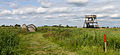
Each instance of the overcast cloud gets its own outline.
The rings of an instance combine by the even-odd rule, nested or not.
[[[25,23],[26,24],[30,24],[32,23],[38,26],[47,25],[56,25],[54,24],[58,25],[60,24],[74,26],[83,26],[84,20],[84,16],[90,14],[90,15],[93,14],[97,15],[98,19],[98,22],[100,26],[109,26],[111,27],[116,26],[120,26],[120,11],[119,13],[120,9],[120,5],[119,4],[120,0],[0,0],[0,25],[4,24],[7,25],[14,24],[12,25],[17,24],[21,24],[21,25]]]

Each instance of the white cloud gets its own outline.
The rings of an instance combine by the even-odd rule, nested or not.
[[[25,19],[29,17],[26,16],[22,16],[21,18]]]
[[[11,14],[11,11],[9,10],[4,10],[0,12],[0,15],[6,15]]]
[[[56,7],[50,8],[36,7],[23,7],[25,8],[21,8],[10,10],[4,10],[0,12],[0,15],[8,15],[6,14],[17,15],[27,14],[31,14],[34,13],[32,14],[43,13],[55,13],[68,12],[70,11],[68,7]]]
[[[40,3],[42,0],[36,0]]]
[[[92,9],[95,10],[97,12],[101,12],[110,10],[111,9],[115,9],[115,6],[111,5],[106,5],[104,6],[99,7]]]
[[[4,13],[4,15],[9,13],[10,14],[16,15],[17,14],[22,14],[35,13],[41,13],[46,12],[46,9],[45,9],[41,7],[36,8],[38,7],[25,7],[23,8],[13,9],[12,11],[8,10],[6,10],[0,13]]]
[[[107,14],[97,14],[97,17],[109,17],[113,18],[120,17],[120,14],[109,14],[105,13]]]
[[[57,12],[69,12],[70,11],[68,7],[56,7],[54,8],[50,8],[49,7],[48,12],[52,13]]]
[[[47,12],[47,9],[45,8],[40,7],[36,9],[37,14],[38,13],[42,13]]]
[[[103,17],[111,15],[112,14],[96,14],[98,18],[99,17]]]
[[[68,14],[60,14],[57,16],[61,17],[65,17],[70,15]]]
[[[79,6],[86,6],[84,5],[88,4],[89,0],[67,0],[68,3],[73,4]]]
[[[34,11],[36,9],[32,8],[18,8],[20,9],[16,9],[12,10],[12,14],[26,14]]]
[[[71,18],[78,16],[81,16],[78,14],[74,14],[65,13],[61,14],[53,14],[44,16],[44,18],[49,18],[47,19],[51,18],[49,19],[54,18],[58,18],[62,19],[63,18],[67,18],[68,20],[68,17]]]
[[[108,0],[95,0],[97,1],[90,0],[53,0],[55,1],[51,0],[38,0],[39,4],[35,5],[37,4],[25,4],[25,5],[24,7],[24,3],[22,6],[16,5],[17,3],[21,4],[23,3],[19,3],[19,2],[20,1],[16,0],[18,2],[16,3],[12,4],[11,2],[11,5],[7,5],[7,6],[3,4],[4,6],[1,8],[5,7],[5,9],[0,9],[0,17],[1,15],[0,19],[7,19],[12,21],[13,20],[20,20],[21,23],[32,23],[30,22],[40,25],[49,24],[53,25],[51,24],[59,24],[57,23],[65,24],[80,25],[82,26],[84,22],[84,15],[89,14],[96,14],[98,18],[98,22],[100,22],[104,24],[101,25],[108,25],[103,23],[105,22],[106,24],[107,22],[110,23],[114,21],[116,21],[116,23],[120,21],[120,19],[117,17],[120,17],[120,15],[119,10],[120,12],[119,5],[118,6],[119,2],[118,1],[118,5],[116,2],[112,2]],[[11,9],[8,7],[6,6],[15,7],[17,6],[17,8],[13,8]],[[81,6],[83,5],[83,6],[84,7],[79,7]],[[84,6],[85,5],[88,4],[87,6]],[[29,7],[27,6],[26,5],[29,5]],[[27,1],[29,0],[24,0]],[[117,0],[113,0],[115,1]],[[65,2],[67,1],[67,3]],[[53,5],[54,3],[54,7]],[[79,6],[76,6],[77,5]],[[31,6],[33,7],[30,7]],[[49,21],[51,22],[48,22]],[[53,22],[54,21],[56,22]]]
[[[7,19],[12,20],[21,20],[17,17],[7,17]]]
[[[44,18],[53,18],[53,16],[51,15],[48,15],[44,16]]]
[[[113,14],[111,15],[109,16],[111,17],[120,17],[120,14]]]
[[[51,7],[52,3],[48,2],[41,2],[41,5],[44,7]]]
[[[52,5],[52,3],[48,0],[38,0],[38,4],[39,2],[41,6],[44,7],[51,7]]]
[[[70,3],[87,3],[89,1],[87,0],[66,0]]]
[[[9,5],[12,9],[13,8],[17,7],[17,4],[13,3],[9,3]]]
[[[112,5],[107,5],[109,6],[103,6],[102,9],[104,10],[116,8]]]

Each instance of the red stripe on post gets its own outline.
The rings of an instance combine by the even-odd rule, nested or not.
[[[106,37],[106,33],[104,36],[105,42],[107,41]]]

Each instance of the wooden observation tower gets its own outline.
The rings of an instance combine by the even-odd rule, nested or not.
[[[99,28],[97,20],[97,16],[95,15],[85,15],[85,20],[83,28]]]

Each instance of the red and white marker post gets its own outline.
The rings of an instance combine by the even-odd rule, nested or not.
[[[105,54],[107,51],[107,45],[106,47],[107,43],[106,44],[107,41],[106,34],[104,35],[105,45]]]

